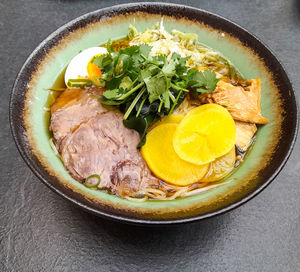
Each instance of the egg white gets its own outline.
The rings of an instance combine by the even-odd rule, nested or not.
[[[87,66],[89,62],[93,56],[101,54],[105,54],[107,53],[107,49],[103,47],[93,47],[86,49],[81,52],[72,59],[67,68],[64,77],[66,86],[69,79],[76,79],[79,77],[87,77],[88,75]]]

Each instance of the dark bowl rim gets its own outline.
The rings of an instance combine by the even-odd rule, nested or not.
[[[136,225],[153,226],[166,226],[194,222],[214,217],[228,212],[244,204],[253,198],[261,192],[273,181],[283,168],[290,156],[294,147],[297,138],[299,123],[299,108],[292,83],[290,80],[286,69],[274,52],[252,33],[231,20],[227,19],[220,15],[201,9],[185,5],[172,3],[154,2],[138,2],[136,3],[129,3],[111,6],[86,13],[74,19],[63,25],[46,37],[32,52],[25,61],[17,75],[11,91],[9,106],[9,121],[12,135],[18,150],[24,161],[36,176],[46,185],[52,190],[62,197],[68,200],[75,205],[92,214],[108,219],[119,222]],[[51,40],[64,30],[78,22],[96,14],[100,12],[104,13],[122,9],[124,10],[132,8],[137,8],[142,5],[144,6],[169,7],[175,7],[202,13],[210,16],[217,20],[222,20],[234,26],[253,38],[256,43],[260,43],[271,55],[278,63],[281,67],[286,76],[291,87],[291,94],[295,102],[296,112],[296,117],[293,137],[289,144],[288,151],[277,168],[273,173],[263,184],[248,195],[236,202],[218,210],[204,214],[180,219],[161,220],[143,219],[132,218],[120,215],[116,215],[108,212],[98,210],[71,197],[67,194],[53,185],[45,178],[40,174],[38,170],[26,153],[25,148],[19,141],[17,135],[18,135],[17,126],[13,120],[14,100],[14,95],[16,94],[17,84],[27,65],[40,50]]]

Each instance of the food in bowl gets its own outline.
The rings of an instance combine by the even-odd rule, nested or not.
[[[49,90],[56,95],[51,107],[50,131],[54,137],[49,141],[72,177],[92,189],[106,190],[110,193],[135,201],[156,200],[168,200],[200,193],[224,185],[222,179],[231,173],[242,161],[253,141],[257,128],[257,124],[265,124],[269,121],[261,115],[260,100],[260,78],[245,80],[232,63],[217,52],[200,44],[197,34],[185,33],[174,30],[170,33],[165,30],[161,22],[141,33],[131,25],[126,38],[114,41],[109,41],[104,45],[83,50],[71,60],[61,80]]]

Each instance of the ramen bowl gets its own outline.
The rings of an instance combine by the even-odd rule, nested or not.
[[[13,136],[20,152],[27,164],[40,180],[61,196],[87,211],[100,216],[128,223],[154,225],[163,225],[190,222],[207,218],[232,210],[255,196],[271,183],[287,161],[295,141],[297,130],[297,106],[291,84],[282,66],[271,51],[249,32],[235,24],[221,17],[205,11],[181,5],[156,3],[140,3],[115,6],[95,11],[82,16],[61,27],[42,42],[28,58],[18,75],[12,91],[10,106],[10,119]],[[50,88],[72,58],[81,50],[102,44],[111,39],[117,39],[125,36],[129,25],[134,23],[138,30],[142,31],[163,19],[166,30],[176,29],[180,31],[196,33],[201,43],[219,52],[233,63],[245,78],[261,78],[262,91],[261,98],[262,114],[269,119],[269,123],[259,128],[252,146],[243,162],[233,173],[226,177],[222,186],[196,195],[173,200],[136,202],[124,199],[100,190],[92,190],[75,180],[69,175],[60,159],[55,155],[49,143],[49,127],[44,109],[49,94],[45,89]]]

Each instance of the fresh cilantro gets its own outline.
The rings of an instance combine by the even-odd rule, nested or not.
[[[94,58],[92,62],[101,68],[102,75],[102,79],[105,83],[106,90],[99,100],[102,104],[118,106],[124,113],[124,125],[130,128],[136,129],[141,135],[141,141],[140,146],[144,143],[146,131],[150,124],[165,115],[170,115],[173,111],[184,99],[187,92],[191,93],[195,96],[200,93],[210,93],[215,89],[218,81],[215,72],[208,70],[201,72],[194,68],[188,68],[187,63],[189,57],[184,58],[174,52],[169,59],[166,55],[150,56],[151,47],[145,44],[138,46],[133,46],[125,48],[121,48],[118,52],[112,52],[110,42],[107,46],[109,53]]]
[[[115,99],[119,97],[120,96],[120,92],[119,89],[111,89],[113,90],[108,90],[103,93],[103,96],[107,99]]]
[[[106,54],[104,55],[98,56],[93,58],[92,62],[103,69],[105,68],[112,63],[112,56],[110,54]]]
[[[159,74],[153,77],[148,77],[145,79],[144,79],[149,95],[149,102],[151,103],[156,100],[159,100],[162,94],[164,93],[166,89],[167,83],[165,79],[162,75]]]
[[[176,60],[172,59],[171,58],[170,62],[166,62],[162,68],[162,70],[165,74],[165,75],[169,77],[173,77],[176,73]]]
[[[214,72],[210,70],[205,70],[204,72],[194,71],[197,69],[193,70],[191,74],[190,73],[191,78],[190,79],[189,84],[193,84],[189,87],[196,87],[197,92],[202,93],[210,93],[215,90],[217,84],[220,79],[217,79],[216,76],[215,72]]]
[[[125,76],[121,81],[120,86],[119,84],[119,88],[126,89],[128,89],[129,90],[132,85],[132,81],[130,77],[129,76]]]
[[[149,69],[144,69],[146,70],[141,70],[140,75],[140,80],[143,81],[148,80],[146,79],[151,78],[152,74],[151,70]]]
[[[143,44],[139,46],[139,48],[140,54],[141,54],[147,58],[148,57],[150,52],[152,48],[152,47],[146,44]]]

